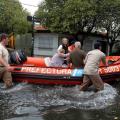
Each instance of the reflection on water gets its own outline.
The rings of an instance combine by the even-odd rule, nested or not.
[[[61,120],[96,120],[96,119],[100,120],[104,120],[111,119],[111,120],[115,119],[119,119],[120,115],[118,114],[120,109],[119,98],[119,91],[118,86],[120,85],[115,85],[114,84],[115,88],[107,84],[105,84],[105,90],[95,93],[91,91],[81,92],[79,90],[79,86],[71,87],[66,87],[56,86],[52,87],[48,86],[30,85],[31,84],[20,83],[22,84],[18,84],[13,88],[9,90],[2,90],[1,88],[0,95],[0,120],[5,120],[3,119],[10,120]],[[1,84],[0,84],[1,87],[3,85]]]

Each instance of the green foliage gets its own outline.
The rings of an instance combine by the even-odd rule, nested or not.
[[[101,29],[101,28],[105,28],[107,30],[107,34],[113,41],[120,33],[120,0],[45,0],[39,7],[38,11],[36,12],[36,16],[41,18],[41,24],[47,26],[51,31],[62,32],[76,33],[80,31],[82,32],[84,31],[89,32]]]
[[[46,26],[50,28],[52,30],[50,31],[55,31],[59,32],[63,31],[63,27],[62,29],[63,23],[62,24],[64,17],[65,17],[63,13],[63,9],[62,9],[66,0],[47,0],[40,5],[38,10],[35,15],[38,17],[39,17],[43,20],[42,21],[41,23]]]
[[[27,11],[23,9],[21,5],[18,0],[0,0],[0,32],[4,32],[8,33],[12,32],[19,33],[23,33],[27,32],[30,25],[30,23],[28,23],[26,18],[29,13],[27,13]]]

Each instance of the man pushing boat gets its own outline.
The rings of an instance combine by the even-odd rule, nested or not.
[[[100,62],[102,59],[103,64],[106,66],[107,66],[106,59],[105,60],[105,55],[101,50],[101,44],[99,43],[95,43],[94,46],[94,50],[88,52],[87,56],[86,57],[84,63],[85,61],[84,74],[83,83],[81,84],[80,89],[82,91],[86,90],[92,83],[95,87],[97,91],[105,89],[104,88],[104,84],[100,76],[98,71]]]
[[[83,62],[85,58],[86,54],[82,49],[81,51],[81,43],[78,41],[74,43],[75,48],[73,49],[75,50],[71,51],[69,58],[69,62],[72,63],[72,68],[83,68],[84,66],[84,62]]]
[[[8,62],[9,54],[6,47],[8,40],[7,42],[7,38],[6,34],[2,34],[0,40],[0,80],[1,78],[4,82],[5,86],[5,88],[8,88],[12,86],[13,85],[12,80],[11,72],[9,71],[13,70],[12,66],[11,68]]]

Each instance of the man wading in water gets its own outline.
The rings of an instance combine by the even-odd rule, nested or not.
[[[7,42],[8,42],[6,34],[2,34],[1,36],[0,43],[0,79],[4,79],[3,80],[5,84],[5,86],[3,87],[8,88],[13,86],[11,72],[9,71],[13,70],[12,66],[11,68],[8,62],[8,60],[9,54],[6,48]]]
[[[96,43],[95,45],[94,43],[94,50],[93,50],[89,52],[88,53],[86,57],[84,63],[85,61],[84,74],[83,83],[81,84],[80,89],[82,91],[86,90],[91,84],[91,83],[95,86],[96,90],[96,91],[103,90],[104,88],[104,84],[100,76],[98,71],[100,62],[102,59],[103,64],[106,66],[107,66],[106,62],[105,55],[102,51],[101,53],[101,47],[100,43]]]

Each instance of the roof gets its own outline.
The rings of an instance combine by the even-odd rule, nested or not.
[[[48,30],[48,28],[41,25],[37,26],[36,27],[35,25],[34,30],[40,31],[44,31]]]

